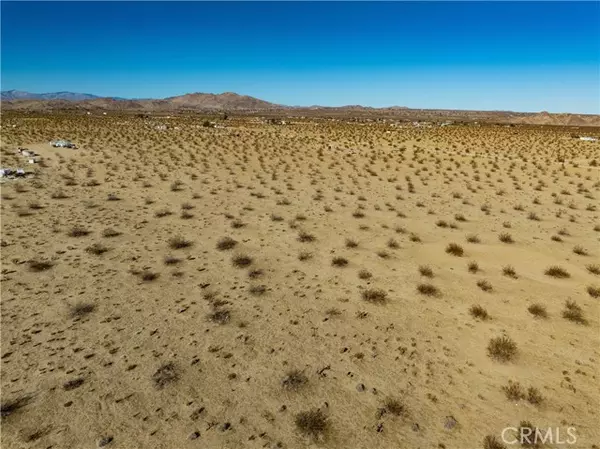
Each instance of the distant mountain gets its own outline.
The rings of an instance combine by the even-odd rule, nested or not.
[[[39,94],[15,90],[1,91],[1,99],[4,100],[57,100],[80,101],[94,99],[99,97],[91,94],[67,92],[67,91],[50,93],[43,93]]]
[[[116,111],[120,112],[169,113],[180,111],[199,111],[212,112],[237,111],[241,113],[265,113],[274,112],[283,116],[293,116],[314,114],[340,118],[359,117],[372,119],[387,118],[403,121],[423,120],[428,121],[479,121],[483,122],[569,126],[600,126],[600,116],[579,114],[524,113],[505,111],[481,111],[418,109],[411,109],[399,106],[376,108],[357,105],[349,105],[338,107],[316,105],[307,107],[279,105],[253,97],[230,92],[220,94],[204,93],[192,93],[160,99],[128,99],[113,97],[101,97],[89,94],[66,92],[35,94],[14,90],[1,92],[2,109],[7,110],[32,111],[45,111],[62,110],[95,112]]]

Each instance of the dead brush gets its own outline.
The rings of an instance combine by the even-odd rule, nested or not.
[[[462,257],[464,254],[464,249],[459,245],[455,243],[452,243],[448,244],[445,251],[447,253],[457,257]]]
[[[551,277],[563,279],[570,278],[570,274],[563,268],[559,266],[555,265],[551,266],[545,270],[544,274]]]
[[[423,277],[433,278],[434,276],[433,270],[428,266],[421,266],[420,265],[419,270],[420,275],[425,276]]]
[[[230,311],[223,309],[221,310],[217,310],[209,314],[208,317],[209,321],[220,325],[224,325],[228,323],[231,319],[231,315]]]
[[[346,258],[337,256],[339,257],[334,257],[332,260],[332,266],[339,267],[346,267],[349,263],[349,262]]]
[[[54,266],[54,263],[50,261],[42,260],[29,260],[28,263],[29,270],[33,272],[40,272],[48,270]]]
[[[68,236],[73,237],[82,237],[86,236],[90,234],[90,231],[85,228],[81,226],[75,226],[69,230],[68,235]]]
[[[485,321],[486,320],[490,319],[490,317],[486,309],[479,305],[474,305],[470,307],[469,312],[474,318],[480,319]]]
[[[308,379],[303,371],[296,369],[292,369],[287,372],[285,376],[281,382],[282,386],[285,390],[292,391],[297,391],[301,389],[305,385],[308,383]]]
[[[104,245],[100,243],[94,243],[94,244],[86,248],[85,250],[87,253],[99,256],[109,251],[110,249]]]
[[[504,393],[508,400],[514,401],[518,401],[525,398],[525,393],[522,388],[519,382],[509,381],[508,385],[501,387]]]
[[[313,242],[317,239],[316,238],[313,234],[311,234],[305,231],[300,231],[297,240],[304,243]]]
[[[384,290],[378,289],[365,289],[361,295],[363,300],[371,303],[380,304],[387,302],[388,298],[387,294]]]
[[[600,287],[599,287],[591,285],[589,286],[587,286],[586,290],[590,297],[591,296],[593,298],[600,298]]]
[[[314,440],[323,439],[329,427],[329,422],[327,416],[319,409],[314,409],[309,411],[305,411],[297,414],[294,421],[297,429],[302,434]]]
[[[500,337],[496,337],[491,339],[488,345],[487,350],[488,356],[495,360],[502,362],[506,362],[510,361],[516,357],[517,351],[517,345],[510,337],[506,336],[502,336]]]
[[[584,317],[583,311],[579,305],[575,301],[567,300],[565,304],[565,308],[562,314],[563,318],[576,323],[581,324],[587,324],[587,320]]]
[[[221,251],[229,250],[234,248],[237,244],[238,242],[232,238],[230,237],[225,237],[220,239],[217,243],[216,248]]]
[[[169,239],[168,242],[169,247],[174,250],[187,248],[192,246],[192,242],[180,236],[176,236]]]
[[[537,318],[542,318],[544,319],[548,317],[548,314],[545,306],[536,303],[530,305],[527,310],[528,310],[530,314]]]
[[[168,362],[161,365],[152,376],[152,379],[156,389],[161,389],[175,382],[179,379],[179,372],[176,366],[173,362]]]
[[[70,316],[73,318],[81,318],[90,314],[96,309],[95,305],[90,303],[85,303],[81,302],[74,305],[70,307]]]
[[[437,297],[441,296],[441,293],[438,287],[437,287],[432,284],[428,283],[422,283],[417,285],[417,291],[421,294],[427,296]]]
[[[244,254],[238,254],[233,257],[232,262],[235,267],[240,268],[244,268],[249,266],[253,263],[253,259],[251,257]]]

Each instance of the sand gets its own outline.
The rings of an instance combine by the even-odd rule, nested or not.
[[[577,441],[571,445],[550,444],[546,447],[592,448],[600,446],[598,377],[600,221],[598,215],[600,145],[569,138],[569,130],[483,126],[395,128],[379,124],[356,124],[312,119],[279,126],[243,119],[227,120],[224,129],[203,128],[201,118],[142,119],[131,117],[2,117],[2,166],[17,166],[16,146],[26,146],[43,156],[34,178],[2,183],[2,272],[1,323],[2,448],[302,448],[482,448],[488,434],[500,441],[502,429],[527,421],[541,429],[558,428],[563,440],[569,427],[576,428]],[[489,349],[491,339],[508,336],[507,359]],[[81,147],[77,150],[52,148],[46,141],[68,137]],[[545,273],[552,266],[563,268],[566,278]],[[515,395],[507,397],[508,382],[519,382]],[[299,419],[311,410],[316,422]],[[512,244],[499,240],[502,233],[510,234]],[[446,251],[455,242],[457,256]],[[235,243],[217,243],[227,236]]]

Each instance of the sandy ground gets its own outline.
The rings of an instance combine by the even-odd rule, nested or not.
[[[500,442],[502,429],[527,421],[545,431],[552,426],[565,441],[568,427],[574,427],[578,441],[570,445],[551,443],[545,447],[600,447],[599,415],[600,175],[600,144],[571,139],[566,131],[493,127],[463,127],[390,129],[384,126],[319,122],[282,126],[232,122],[227,129],[201,128],[202,119],[170,119],[166,132],[154,129],[157,122],[133,118],[3,118],[2,166],[17,166],[16,146],[26,146],[42,154],[44,166],[37,165],[35,178],[2,183],[2,273],[1,322],[2,448],[301,448],[494,448],[488,434]],[[79,150],[55,149],[42,142],[67,137],[82,146]],[[489,347],[500,336],[508,337],[501,349]],[[312,423],[301,419],[306,411],[314,411]]]

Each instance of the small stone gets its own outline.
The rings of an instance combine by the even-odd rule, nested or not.
[[[378,433],[384,432],[383,431],[384,425],[382,424],[384,423],[378,423],[378,424],[376,429]]]
[[[109,436],[105,437],[104,437],[98,440],[97,445],[99,447],[103,447],[109,444],[113,441],[113,437]]]
[[[360,383],[356,386],[356,388],[358,392],[362,392],[365,391],[366,388],[364,384]]]
[[[456,419],[453,416],[449,415],[450,416],[446,416],[446,419],[444,427],[447,429],[453,429],[458,423]]]
[[[220,429],[222,431],[226,431],[230,429],[231,428],[231,424],[228,422],[227,422],[223,424]]]
[[[412,429],[414,432],[418,432],[420,431],[420,427],[418,423],[413,423],[412,428]]]
[[[193,431],[188,437],[188,439],[193,440],[194,440],[200,437],[200,432],[196,431]]]

